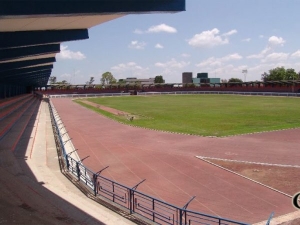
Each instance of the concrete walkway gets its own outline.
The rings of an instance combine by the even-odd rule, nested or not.
[[[41,102],[40,106],[30,121],[19,143],[16,147],[14,152],[7,149],[0,149],[0,224],[109,224],[135,224],[130,221],[102,206],[88,198],[69,181],[61,172],[59,166],[55,143],[52,130],[48,106],[46,102]]]

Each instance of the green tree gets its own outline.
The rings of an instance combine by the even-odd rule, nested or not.
[[[264,82],[266,82],[268,79],[269,74],[265,72],[261,75],[261,80]]]
[[[92,85],[95,80],[94,81],[94,77],[90,77],[90,80],[85,83],[88,85]]]
[[[286,69],[283,67],[279,67],[269,70],[269,73],[264,72],[261,76],[261,80],[265,82],[268,81],[272,81],[289,80],[297,80],[299,79],[299,75],[295,72],[295,70],[291,68],[287,69]]]
[[[114,77],[111,72],[106,72],[104,73],[103,73],[101,78],[100,80],[102,85],[105,85],[112,84],[116,83],[116,79]]]
[[[68,85],[69,83],[65,80],[61,81],[59,81],[54,84],[57,84]]]
[[[241,79],[237,78],[230,78],[228,81],[228,83],[238,83],[236,82],[241,83],[243,82]]]
[[[57,78],[54,76],[50,76],[49,79],[50,84],[55,84],[57,82]]]
[[[285,79],[286,80],[298,80],[299,77],[295,70],[291,68],[290,68],[286,70]]]
[[[117,83],[120,84],[126,84],[126,81],[123,79],[119,79]]]
[[[159,75],[155,77],[154,82],[155,83],[165,83],[165,80],[164,80],[162,75]]]

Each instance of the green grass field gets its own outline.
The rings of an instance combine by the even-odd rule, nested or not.
[[[168,131],[207,136],[223,136],[256,132],[300,127],[300,98],[274,97],[252,96],[221,95],[164,95],[160,96],[133,96],[92,98],[87,100],[96,103],[127,112],[137,117],[133,121],[129,121],[125,116],[116,116],[93,107],[80,103],[85,106],[116,120],[133,125],[155,129]]]

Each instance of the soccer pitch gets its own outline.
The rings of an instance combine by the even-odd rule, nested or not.
[[[300,98],[276,97],[250,96],[226,95],[150,95],[148,96],[101,97],[99,98],[90,98],[89,101],[126,112],[129,116],[115,115],[99,109],[95,107],[89,106],[77,100],[76,101],[85,106],[118,121],[137,126],[142,127],[166,131],[207,136],[224,136],[276,130],[300,127]],[[134,116],[133,121],[128,120],[130,114]]]

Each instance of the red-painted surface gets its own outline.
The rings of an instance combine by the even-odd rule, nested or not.
[[[101,174],[125,185],[133,186],[143,179],[148,179],[139,186],[138,190],[178,206],[183,206],[192,196],[196,195],[196,199],[191,202],[188,208],[197,211],[231,219],[251,223],[258,222],[267,219],[272,211],[277,216],[295,211],[289,198],[281,194],[195,158],[196,155],[259,162],[300,165],[299,161],[300,155],[299,150],[300,142],[298,129],[222,138],[210,138],[166,133],[133,127],[121,124],[106,118],[75,103],[68,99],[51,99],[55,106],[67,130],[78,153],[81,158],[91,155],[83,163],[94,171],[98,171],[106,166],[111,166]]]

